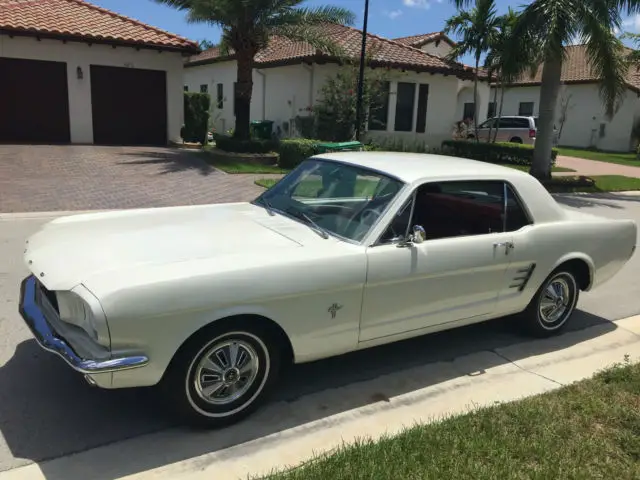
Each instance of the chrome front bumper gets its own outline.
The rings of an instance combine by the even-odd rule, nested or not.
[[[43,301],[47,301],[42,293],[40,284],[35,276],[29,276],[23,280],[21,285],[19,311],[38,343],[43,349],[56,354],[63,358],[74,370],[86,374],[94,374],[111,372],[141,367],[145,366],[148,362],[148,357],[141,355],[115,358],[111,355],[107,358],[98,360],[79,356],[69,343],[56,331],[47,319],[41,306]]]

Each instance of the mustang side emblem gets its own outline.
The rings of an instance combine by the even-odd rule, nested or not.
[[[343,306],[336,303],[334,303],[329,307],[328,311],[331,315],[332,319],[335,319],[337,313]]]

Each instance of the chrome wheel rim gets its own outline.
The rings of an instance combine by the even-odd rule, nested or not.
[[[251,388],[257,376],[259,369],[259,357],[254,348],[248,343],[241,340],[229,340],[215,344],[207,350],[197,366],[194,378],[195,389],[198,394],[205,402],[215,405],[226,405],[239,399]]]
[[[557,328],[567,318],[573,307],[573,296],[572,286],[567,277],[563,275],[555,278],[550,281],[545,288],[542,293],[539,304],[539,316],[543,324],[546,328],[553,327]]]

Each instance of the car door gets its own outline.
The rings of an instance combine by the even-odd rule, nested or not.
[[[391,223],[379,241],[367,250],[368,273],[364,291],[360,335],[361,342],[408,332],[475,317],[490,316],[495,310],[499,293],[506,287],[506,272],[509,266],[513,235],[504,231],[504,183],[499,181],[454,181],[424,184],[418,187],[400,214]],[[426,240],[422,243],[404,245],[396,239],[414,225],[420,225],[426,230]]]
[[[490,119],[486,121],[479,125],[478,130],[478,137],[480,141],[487,141],[489,138],[489,134],[490,130],[496,121],[494,119]]]

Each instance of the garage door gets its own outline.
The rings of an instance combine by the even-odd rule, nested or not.
[[[166,73],[162,71],[100,66],[92,65],[90,71],[94,143],[106,145],[165,145],[167,141],[167,114]]]
[[[70,139],[69,106],[66,63],[8,58],[0,58],[0,142],[55,143],[69,143]]]

